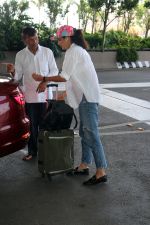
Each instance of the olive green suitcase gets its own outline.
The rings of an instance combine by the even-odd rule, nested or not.
[[[65,173],[69,172],[73,170],[74,160],[74,153],[73,149],[74,143],[74,134],[73,130],[69,129],[65,129],[67,130],[51,131],[39,130],[38,143],[38,168],[40,173],[44,176],[46,174],[51,180],[51,176],[56,174]]]

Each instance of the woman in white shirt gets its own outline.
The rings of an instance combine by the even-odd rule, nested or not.
[[[31,76],[37,81],[42,81],[47,82],[51,81],[56,82],[66,82],[66,95],[68,104],[75,109],[75,108],[79,108],[80,124],[79,135],[80,133],[82,148],[82,157],[80,165],[74,169],[74,174],[79,175],[89,175],[89,169],[88,165],[92,162],[92,153],[94,158],[96,166],[96,174],[82,184],[87,185],[91,185],[101,183],[107,181],[107,176],[105,170],[107,168],[107,164],[102,144],[99,136],[98,123],[98,106],[100,102],[100,96],[99,85],[97,75],[93,64],[89,55],[86,50],[87,46],[86,42],[84,38],[81,30],[77,30],[70,26],[66,25],[60,27],[57,32],[58,43],[62,49],[67,50],[65,56],[63,64],[62,71],[58,76],[45,77],[41,75],[35,73]]]

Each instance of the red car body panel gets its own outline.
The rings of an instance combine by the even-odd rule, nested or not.
[[[25,113],[25,102],[23,94],[21,90],[18,85],[19,85],[18,82],[9,76],[0,75],[0,157],[4,156],[24,148],[27,143],[28,140],[30,135],[29,126],[30,126],[29,121]]]

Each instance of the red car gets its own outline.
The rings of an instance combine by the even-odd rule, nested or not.
[[[11,76],[7,74],[7,75],[0,74],[0,157],[2,157],[9,154],[24,148],[27,143],[28,140],[30,135],[29,126],[29,120],[26,115],[25,112],[25,102],[23,94],[21,90],[18,85],[18,82],[14,80]]]

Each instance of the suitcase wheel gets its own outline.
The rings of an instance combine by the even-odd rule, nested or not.
[[[52,176],[48,173],[47,172],[47,177],[50,182],[52,180]]]
[[[41,172],[41,177],[44,178],[45,177],[45,173],[43,172]]]
[[[69,176],[73,176],[74,174],[74,170],[73,169],[71,170],[66,172],[66,175]]]

